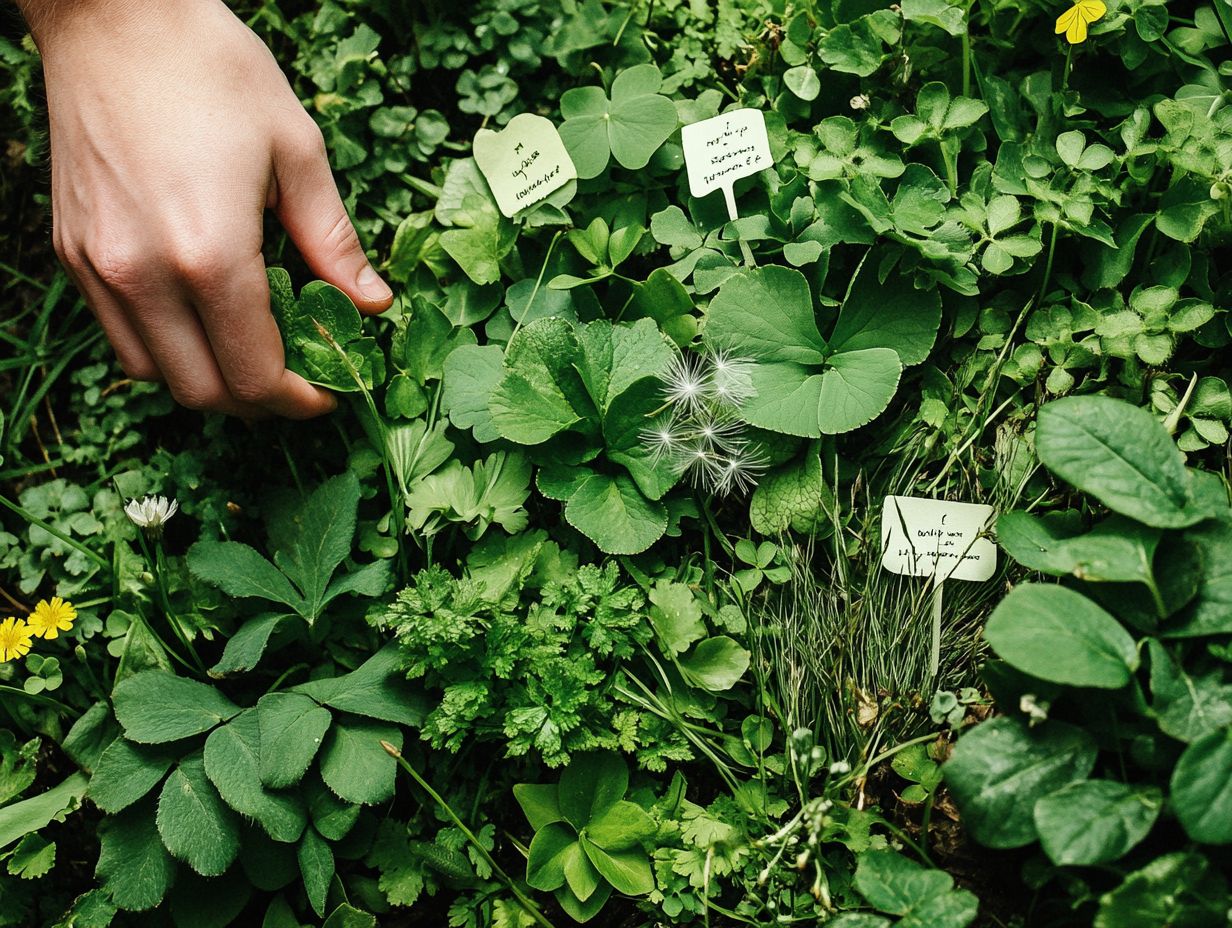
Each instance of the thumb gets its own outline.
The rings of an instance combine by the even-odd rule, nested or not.
[[[379,313],[391,306],[393,293],[368,261],[354,227],[341,200],[331,172],[325,147],[318,128],[312,123],[311,129],[285,147],[275,158],[275,175],[277,183],[275,210],[281,222],[314,274],[345,292],[362,312]]]

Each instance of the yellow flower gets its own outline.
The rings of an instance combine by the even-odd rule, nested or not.
[[[31,647],[31,634],[26,622],[11,617],[0,624],[0,663],[5,663],[23,656],[29,652]]]
[[[55,639],[60,631],[69,631],[78,614],[72,604],[59,597],[53,597],[50,602],[43,600],[39,601],[27,620],[30,632],[39,637],[50,639]]]
[[[1088,33],[1088,26],[1103,17],[1106,12],[1105,3],[1100,0],[1076,0],[1073,6],[1056,19],[1055,34],[1064,34],[1069,43],[1078,44],[1086,40]]]

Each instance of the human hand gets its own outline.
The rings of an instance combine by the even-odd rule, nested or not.
[[[346,292],[362,312],[377,313],[389,307],[393,295],[368,262],[335,186],[319,130],[300,104],[266,46],[218,0],[23,0],[22,4],[43,57],[51,128],[53,227],[55,249],[100,322],[129,378],[165,381],[176,400],[189,408],[253,417],[270,413],[305,419],[334,409],[335,397],[286,369],[280,333],[269,309],[269,293],[261,251],[263,210],[273,208],[314,274]]]

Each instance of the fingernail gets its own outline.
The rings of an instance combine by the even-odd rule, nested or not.
[[[393,295],[389,286],[385,283],[371,266],[365,266],[357,278],[357,285],[362,293],[367,299],[378,302],[388,299]]]

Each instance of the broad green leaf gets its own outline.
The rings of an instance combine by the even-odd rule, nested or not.
[[[397,728],[387,724],[361,719],[336,719],[327,735],[321,754],[320,767],[322,779],[335,794],[348,802],[367,805],[385,801],[392,796],[395,788],[396,762],[379,743],[384,740],[399,748],[402,744],[402,732]]]
[[[1139,662],[1135,642],[1115,618],[1083,595],[1062,586],[1027,583],[1014,588],[992,613],[985,628],[985,636],[995,652],[1015,668],[1040,679],[1069,685],[1116,689],[1128,683]]]
[[[351,831],[358,819],[362,810],[361,806],[343,801],[336,796],[315,776],[304,782],[304,793],[312,826],[323,837],[331,841],[340,841]]]
[[[335,862],[332,850],[327,842],[311,828],[307,828],[299,843],[297,855],[305,892],[314,911],[321,918],[324,914],[329,885],[333,878],[335,870]]]
[[[296,686],[291,692],[305,694],[318,702],[337,710],[410,727],[419,727],[427,713],[424,697],[407,682],[397,646],[391,643],[384,647],[352,672],[341,676],[316,680]]]
[[[1096,746],[1091,736],[1083,730],[1061,722],[1047,721],[1031,729],[1015,718],[999,717],[980,724],[960,738],[943,770],[944,778],[954,796],[967,831],[980,843],[993,848],[1021,847],[1037,839],[1032,813],[1037,800],[1072,782],[1085,779],[1095,764]]]
[[[143,803],[119,814],[105,818],[99,828],[100,848],[95,875],[116,904],[127,911],[146,911],[154,908],[162,902],[176,875],[176,864],[163,845],[156,826],[153,803]]]
[[[798,271],[778,266],[768,266],[738,272],[727,279],[712,300],[707,313],[705,335],[709,342],[738,356],[761,362],[792,362],[803,365],[820,365],[824,359],[826,344],[819,332],[814,314],[813,299],[806,278]]]
[[[671,361],[676,352],[651,319],[643,319],[631,324],[613,324],[601,319],[575,329],[579,350],[576,367],[599,413],[606,413],[613,400],[641,380],[658,376]]]
[[[566,880],[564,866],[569,849],[577,844],[577,834],[564,822],[554,822],[538,828],[530,844],[527,862],[526,881],[532,887],[545,891],[551,891],[563,886]]]
[[[1232,728],[1226,727],[1202,737],[1188,746],[1173,769],[1170,784],[1172,808],[1189,837],[1204,844],[1232,844]]]
[[[896,391],[902,370],[897,353],[890,348],[867,348],[833,355],[828,359],[828,367],[822,378],[818,403],[817,420],[820,434],[838,434],[852,430],[871,421],[884,411]]]
[[[742,408],[742,417],[752,425],[781,433],[803,437],[819,437],[822,433],[818,418],[823,379],[820,367],[808,367],[793,362],[757,363],[749,373],[756,393]]]
[[[784,84],[797,97],[807,102],[815,100],[820,93],[821,85],[816,69],[806,65],[800,65],[788,69],[783,75]]]
[[[612,886],[604,880],[586,901],[579,900],[567,886],[561,888],[556,891],[555,896],[562,909],[577,923],[585,923],[598,914],[610,897],[612,892]]]
[[[583,836],[578,840],[586,855],[598,871],[613,887],[616,891],[633,896],[645,895],[654,890],[655,885],[649,857],[640,848],[623,851],[605,851]]]
[[[502,437],[520,444],[537,445],[583,419],[591,406],[573,365],[579,350],[573,326],[563,319],[545,318],[523,327],[511,341],[506,353],[504,371],[489,400],[489,410],[494,424]]]
[[[896,924],[910,928],[964,928],[974,920],[978,906],[977,898],[963,890],[954,890],[952,877],[943,871],[925,867],[892,850],[871,850],[859,855],[854,880],[855,887],[874,908],[904,917]]]
[[[272,788],[289,787],[299,782],[318,750],[332,721],[332,714],[306,695],[276,692],[262,697],[257,704],[256,711],[260,741],[260,778],[263,784]]]
[[[681,654],[706,635],[706,627],[702,620],[702,610],[694,594],[686,584],[659,579],[649,593],[649,599],[652,605],[648,614],[662,646],[670,657]]]
[[[639,805],[622,799],[601,815],[588,823],[583,833],[587,838],[598,846],[610,852],[621,851],[637,847],[654,835],[656,828],[653,820]]]
[[[322,925],[322,928],[378,928],[378,919],[370,913],[357,908],[347,903],[342,903],[334,910]]]
[[[1170,625],[1163,634],[1169,637],[1189,637],[1232,633],[1232,523],[1220,519],[1197,526],[1186,533],[1186,540],[1196,543],[1201,554],[1202,574],[1198,593],[1194,601],[1181,615],[1179,624]]]
[[[71,775],[52,788],[23,800],[5,805],[0,811],[0,850],[28,834],[37,831],[66,813],[76,809],[87,789],[88,779],[79,772]]]
[[[165,782],[159,797],[157,817],[158,831],[168,851],[203,876],[216,876],[225,872],[237,856],[239,849],[239,820],[224,803],[207,777],[200,752],[183,758]]]
[[[667,526],[667,509],[662,503],[646,499],[633,481],[626,475],[594,474],[581,483],[565,505],[565,516],[568,522],[592,540],[604,553],[629,555],[643,552],[662,536]]]
[[[804,534],[828,534],[837,511],[833,493],[822,471],[820,456],[816,447],[810,447],[802,457],[771,471],[760,480],[750,500],[749,517],[751,526],[763,535],[772,536],[791,530]]]
[[[561,821],[562,817],[557,800],[557,784],[515,784],[513,788],[514,797],[521,807],[532,828],[537,831],[551,823]]]
[[[279,623],[289,616],[285,613],[263,613],[249,619],[228,639],[221,658],[209,671],[210,677],[216,679],[232,674],[249,671],[256,667]]]
[[[686,678],[694,685],[713,692],[722,692],[730,689],[738,683],[748,669],[751,654],[733,639],[727,636],[714,636],[701,641],[692,651],[680,659],[679,666]]]
[[[1073,536],[1064,520],[1040,518],[1021,511],[1003,514],[997,521],[998,542],[1011,557],[1028,568],[1057,576],[1072,575],[1086,581],[1103,582],[1153,582],[1152,562],[1161,537],[1160,532],[1119,516],[1110,517],[1088,534]]]
[[[1137,789],[1111,780],[1086,780],[1070,784],[1038,800],[1032,816],[1044,850],[1052,862],[1059,866],[1089,866],[1116,861],[1146,837],[1162,809],[1163,797],[1159,790],[1152,787]]]
[[[302,799],[296,793],[277,793],[263,786],[260,774],[260,735],[257,709],[243,712],[233,720],[211,732],[204,746],[204,763],[206,774],[226,803],[243,816],[256,820],[274,840],[286,843],[297,841],[305,828],[307,816]]]
[[[271,296],[271,308],[281,330],[288,368],[313,383],[341,392],[358,392],[361,384],[369,391],[384,380],[384,357],[374,339],[363,337],[361,320],[358,311],[344,292],[323,281],[312,281],[301,290],[298,300],[294,298],[289,276],[280,267],[268,270]]]
[[[157,744],[181,739],[204,732],[235,716],[240,710],[216,688],[159,670],[148,670],[136,674],[119,682],[112,693],[116,716],[129,740],[145,744]]]
[[[193,575],[235,597],[255,597],[285,605],[302,615],[308,608],[301,596],[282,572],[250,546],[237,542],[204,540],[193,545],[187,556],[187,564]]]
[[[504,352],[498,345],[463,345],[451,352],[444,363],[442,406],[455,428],[473,430],[474,438],[480,442],[491,442],[500,437],[489,410],[489,403],[492,393],[502,376]]]
[[[949,4],[946,0],[903,0],[900,8],[905,21],[922,23],[935,26],[952,36],[961,36],[967,31],[966,16],[963,7]]]
[[[563,856],[563,871],[569,890],[583,903],[592,896],[603,882],[602,877],[582,849],[580,842],[575,840],[565,849]]]
[[[359,481],[354,473],[347,471],[320,484],[303,503],[282,519],[271,524],[271,535],[275,545],[274,561],[302,592],[304,601],[303,616],[311,624],[318,618],[327,602],[326,591],[334,572],[351,551],[351,543],[354,536],[360,492]]]
[[[1067,397],[1045,405],[1039,411],[1035,445],[1042,463],[1058,476],[1097,499],[1116,512],[1157,528],[1177,528],[1192,525],[1206,516],[1202,508],[1193,506],[1190,475],[1185,467],[1184,458],[1160,423],[1148,412],[1121,400],[1099,396]]]
[[[917,289],[910,278],[895,272],[883,282],[879,282],[876,266],[866,261],[842,306],[838,321],[830,338],[830,349],[835,352],[848,352],[871,348],[890,348],[896,352],[903,367],[923,363],[932,348],[941,322],[941,299],[937,288]]]
[[[474,283],[481,286],[498,283],[501,279],[500,262],[512,247],[514,238],[506,229],[507,225],[488,196],[469,195],[464,199],[465,217],[459,217],[457,226],[441,233],[439,240],[441,246]]]
[[[1161,731],[1184,742],[1191,742],[1232,723],[1232,686],[1224,682],[1222,672],[1217,669],[1201,675],[1192,675],[1170,655],[1164,645],[1152,639],[1149,644],[1151,666],[1150,682],[1152,697],[1152,708]]]
[[[132,743],[122,737],[115,739],[103,753],[90,779],[88,795],[99,808],[108,813],[117,813],[144,797],[158,784],[177,758],[176,754],[164,749],[146,747]]]
[[[623,798],[628,786],[628,771],[626,763],[618,754],[607,750],[576,755],[562,773],[558,788],[558,799],[560,810],[566,821],[579,831],[600,818]]]
[[[1221,873],[1213,867],[1205,856],[1196,852],[1175,852],[1158,857],[1140,869],[1129,874],[1119,886],[1101,897],[1093,928],[1160,928],[1165,925],[1180,928],[1203,928],[1220,924],[1226,919],[1227,899],[1227,883]]]
[[[681,479],[679,471],[665,462],[657,459],[654,450],[648,446],[643,437],[649,423],[654,421],[654,413],[662,409],[663,402],[660,380],[646,376],[634,383],[613,399],[603,418],[603,433],[608,461],[625,467],[642,494],[651,500],[659,500]]]

